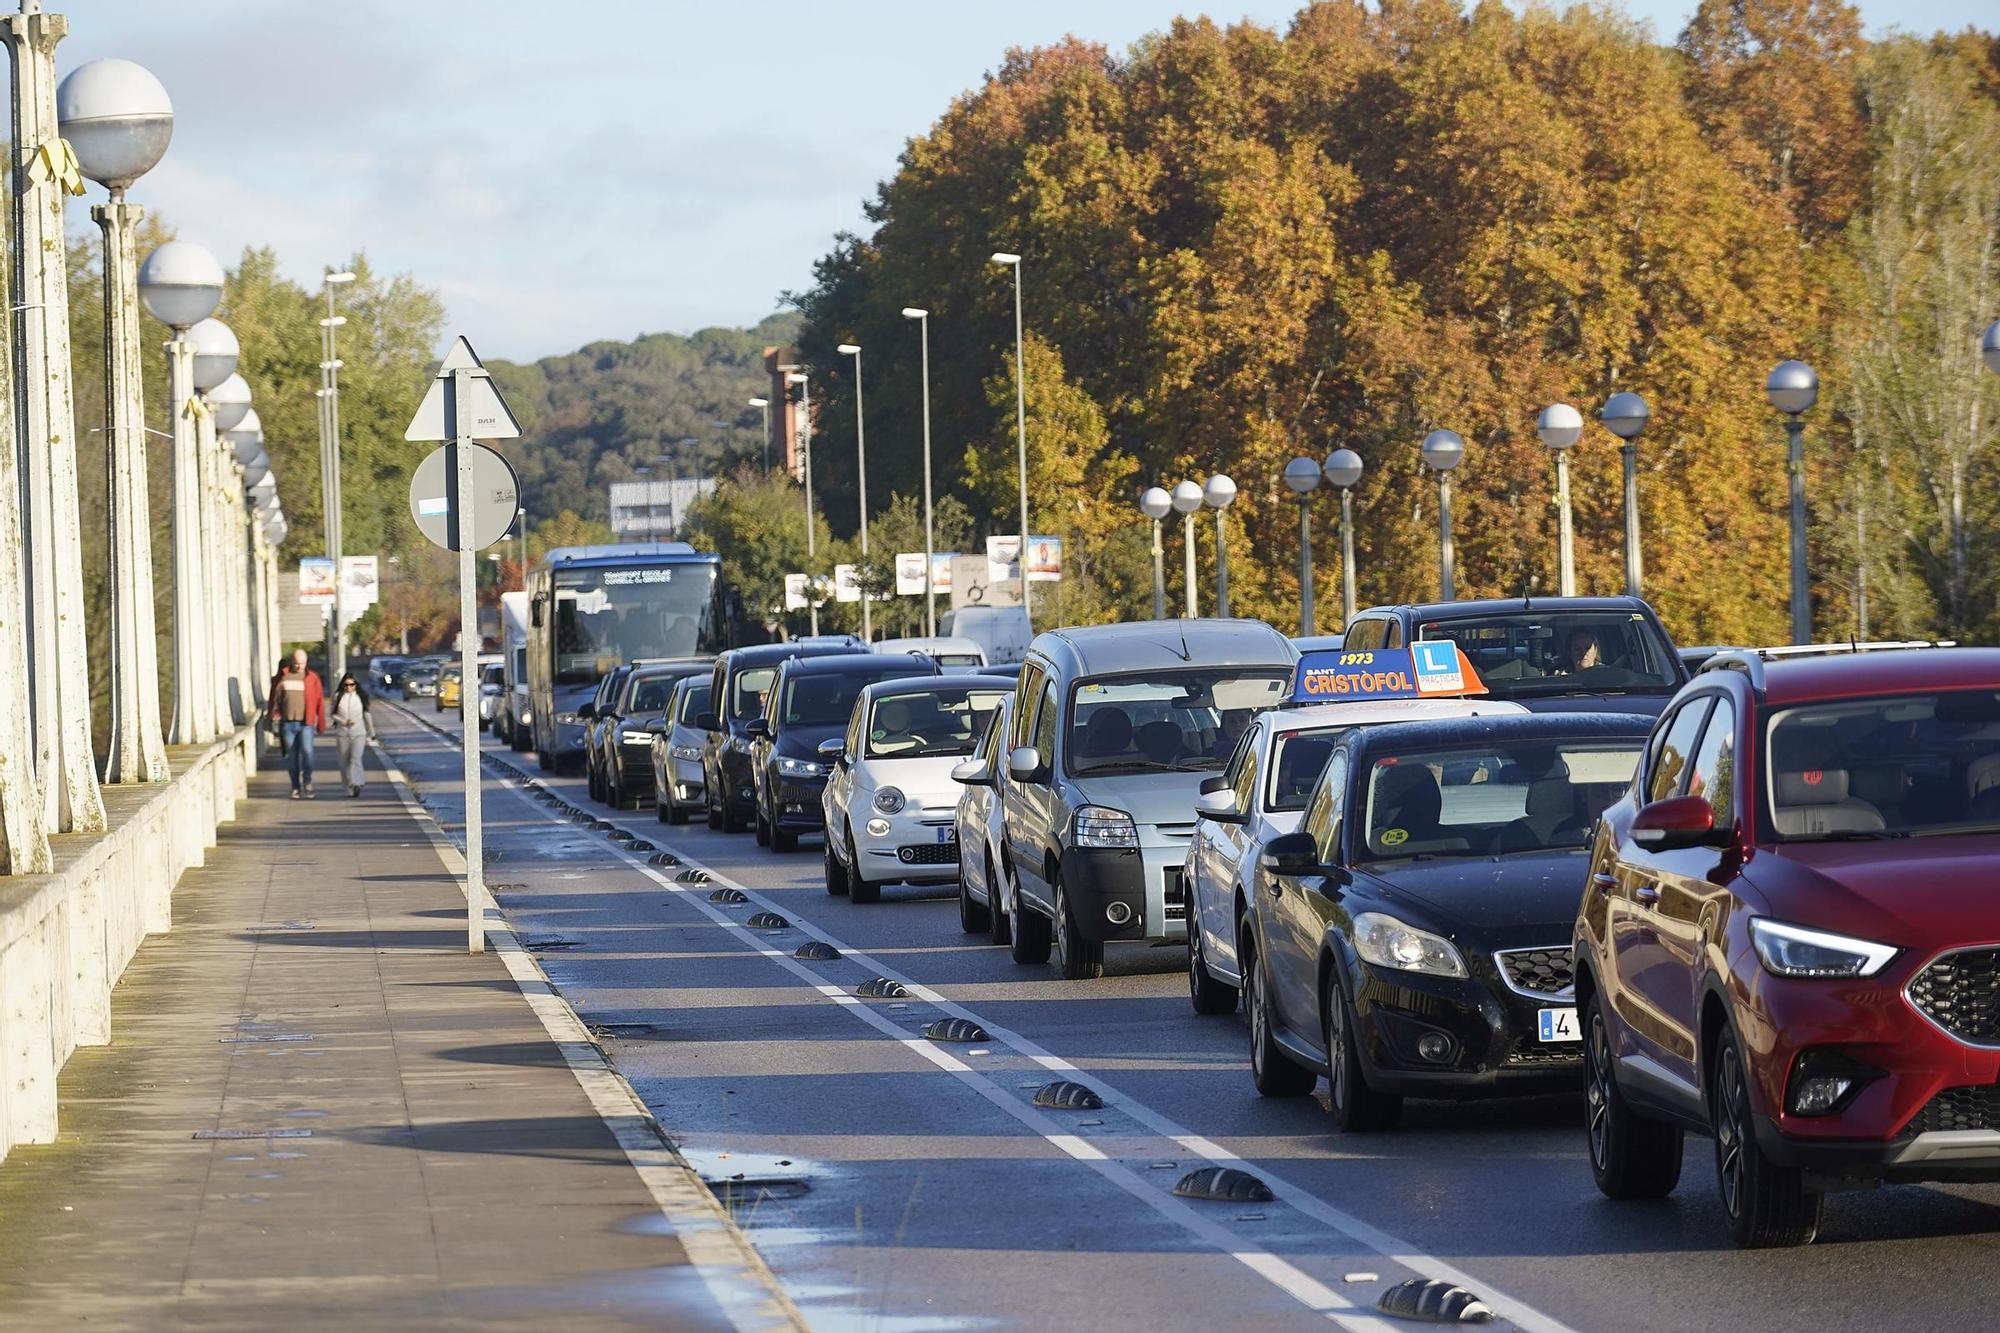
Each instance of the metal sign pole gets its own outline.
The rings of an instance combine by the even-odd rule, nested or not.
[[[459,703],[462,723],[468,952],[479,953],[484,951],[485,888],[483,880],[483,829],[477,717],[479,636],[477,625],[473,515],[473,407],[470,386],[472,369],[454,368],[445,386],[448,396],[447,417],[452,423],[451,455],[446,469],[451,531],[458,554],[461,625],[460,646],[461,676]]]

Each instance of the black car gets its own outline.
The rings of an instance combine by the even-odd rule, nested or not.
[[[755,812],[755,791],[751,773],[749,723],[764,716],[765,700],[780,664],[792,658],[864,654],[866,650],[848,637],[828,638],[820,640],[759,645],[725,651],[717,657],[712,672],[711,709],[697,719],[697,726],[707,734],[701,754],[708,827],[738,832]]]
[[[1490,698],[1515,702],[1532,711],[1613,711],[1657,715],[1688,678],[1688,670],[1655,612],[1644,600],[1631,596],[1500,599],[1373,607],[1357,614],[1344,631],[1345,651],[1405,647],[1414,640],[1454,640],[1480,676]]]
[[[1573,987],[1571,932],[1588,865],[1590,835],[1600,813],[1628,788],[1652,720],[1632,713],[1544,713],[1384,724],[1353,730],[1336,746],[1310,795],[1300,830],[1268,839],[1237,931],[1256,1087],[1265,1096],[1303,1096],[1327,1075],[1334,1120],[1344,1131],[1388,1128],[1399,1118],[1403,1096],[1452,1098],[1581,1088],[1583,1064]]]
[[[708,673],[713,660],[705,657],[636,666],[625,678],[606,706],[592,718],[589,733],[593,743],[592,766],[599,779],[604,802],[616,809],[644,805],[652,799],[654,782],[649,724],[664,715],[675,683],[685,677]]]
[[[780,664],[767,697],[765,717],[751,721],[745,730],[750,739],[757,841],[780,852],[794,850],[799,834],[824,832],[822,797],[831,763],[819,751],[821,745],[842,735],[864,686],[877,681],[940,675],[939,665],[927,656],[867,654],[792,659]]]
[[[605,800],[606,785],[601,767],[601,748],[599,744],[599,718],[609,716],[612,711],[612,703],[634,669],[630,663],[613,667],[601,678],[592,699],[576,709],[575,718],[584,730],[583,745],[588,792],[591,800]]]

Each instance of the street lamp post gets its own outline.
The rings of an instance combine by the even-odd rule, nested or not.
[[[188,573],[193,586],[188,599],[188,675],[176,678],[176,719],[185,707],[188,728],[173,737],[180,743],[206,743],[217,737],[215,631],[222,610],[215,599],[212,560],[215,517],[212,504],[214,459],[217,448],[213,402],[219,394],[227,407],[238,395],[237,387],[228,383],[233,377],[241,387],[241,406],[248,408],[248,387],[235,373],[240,347],[230,326],[212,316],[194,325],[187,333],[191,348],[188,398],[176,408],[187,417],[185,427],[189,442],[185,498],[187,508],[176,513],[176,541],[184,519],[190,547]]]
[[[1420,447],[1424,462],[1437,473],[1439,492],[1440,573],[1440,600],[1449,601],[1455,598],[1455,566],[1452,530],[1450,472],[1463,461],[1464,442],[1458,434],[1447,429],[1436,429],[1427,434]]]
[[[1235,499],[1238,490],[1232,479],[1220,473],[1210,477],[1203,486],[1204,504],[1215,510],[1217,553],[1217,616],[1226,618],[1229,614],[1229,595],[1227,551],[1223,512]]]
[[[126,200],[128,186],[156,165],[168,145],[173,125],[171,102],[158,80],[140,65],[122,59],[102,59],[77,67],[59,85],[56,96],[59,129],[75,151],[82,174],[107,186],[110,200],[90,210],[103,235],[105,418],[108,487],[111,734],[103,780],[113,783],[161,782],[169,776],[160,719],[139,325],[136,226],[144,211]]]
[[[1351,492],[1362,476],[1364,463],[1354,450],[1343,448],[1331,452],[1323,464],[1322,475],[1328,484],[1341,491],[1341,519],[1343,632],[1354,616],[1356,608],[1356,583],[1352,529]]]
[[[335,312],[335,287],[355,281],[352,271],[326,271],[322,281],[327,315],[319,321],[322,332],[322,458],[323,489],[326,497],[325,526],[328,555],[332,560],[337,587],[342,577],[344,522],[341,476],[341,449],[338,372],[342,365],[337,353],[337,330],[347,321]],[[337,596],[329,620],[328,662],[331,679],[337,682],[345,672],[345,629],[340,602]]]
[[[1807,569],[1805,488],[1802,414],[1815,404],[1818,390],[1817,373],[1807,364],[1789,359],[1775,367],[1768,375],[1765,390],[1770,405],[1786,416],[1785,429],[1787,434],[1790,512],[1790,609],[1792,643],[1805,644],[1812,642],[1811,612]]]
[[[1153,619],[1158,620],[1165,619],[1164,557],[1162,530],[1163,521],[1173,508],[1170,495],[1164,488],[1155,486],[1145,489],[1138,502],[1142,513],[1152,520],[1151,552],[1153,568]]]
[[[1995,373],[2000,375],[2000,319],[1986,327],[1981,342],[1982,359],[1987,368]]]
[[[865,569],[869,566],[869,535],[865,451],[865,432],[862,389],[861,346],[851,343],[842,343],[835,348],[839,353],[853,357],[857,445],[857,478],[861,564]],[[872,642],[871,595],[864,586],[861,599],[862,635],[864,642]],[[1025,537],[1023,551],[1025,559]]]
[[[1320,465],[1311,458],[1297,457],[1288,462],[1283,472],[1284,483],[1297,497],[1299,505],[1300,533],[1300,636],[1309,636],[1315,634],[1315,599],[1314,595],[1310,499],[1320,480]]]
[[[762,409],[763,431],[763,471],[768,474],[770,470],[770,403],[766,397],[752,397],[747,400],[747,405]]]
[[[526,549],[527,545],[527,530],[525,506],[517,506],[515,525],[519,555],[519,568],[522,590],[526,591],[529,587]]]
[[[1202,487],[1191,481],[1182,481],[1175,486],[1170,495],[1170,506],[1184,516],[1184,569],[1185,613],[1188,618],[1197,618],[1195,531],[1195,515],[1204,504],[1205,496]]]
[[[169,737],[178,744],[190,744],[196,736],[193,706],[205,609],[199,576],[200,530],[198,512],[195,364],[197,344],[192,330],[207,323],[222,294],[225,273],[210,252],[188,241],[171,241],[150,252],[137,279],[140,297],[150,312],[173,331],[168,343],[170,416],[173,429],[171,454],[172,584],[175,689]]]
[[[240,684],[230,655],[228,629],[230,599],[227,553],[232,520],[229,507],[235,485],[233,453],[225,438],[240,427],[251,411],[251,388],[240,374],[234,373],[204,393],[209,409],[199,418],[197,437],[203,472],[204,571],[208,612],[207,639],[203,647],[211,735],[220,735],[226,726],[245,719],[234,717]],[[197,348],[197,386],[202,382],[202,354]]]
[[[1537,433],[1541,441],[1555,455],[1559,530],[1559,591],[1562,596],[1574,596],[1576,592],[1572,519],[1567,452],[1581,437],[1583,423],[1581,415],[1573,406],[1560,402],[1547,406],[1538,416]]]
[[[1029,582],[1026,569],[1026,555],[1030,538],[1029,505],[1025,419],[1025,374],[1022,300],[1021,255],[1007,252],[993,252],[990,262],[1012,269],[1016,339],[1017,435],[1020,515],[1020,589],[1021,607],[1032,623]]]
[[[76,447],[64,213],[65,197],[84,188],[58,124],[55,88],[55,48],[68,31],[65,16],[40,12],[39,0],[22,0],[21,12],[0,18],[0,37],[9,49],[12,100],[12,290],[8,313],[14,328],[14,384],[5,409],[13,413],[24,477],[26,598],[7,606],[8,615],[22,614],[33,667],[31,689],[8,703],[30,712],[45,828],[93,833],[105,827],[104,807],[94,766]]]
[[[1621,453],[1623,467],[1626,594],[1635,597],[1642,595],[1642,562],[1640,540],[1640,523],[1636,475],[1636,441],[1649,421],[1649,408],[1637,393],[1621,392],[1611,396],[1600,411],[1600,417],[1607,429],[1622,440]]]
[[[932,457],[928,368],[928,311],[922,308],[906,307],[901,312],[905,318],[918,321],[920,328],[920,369],[922,436],[922,468],[924,495],[925,572],[926,606],[925,614],[926,636],[934,636],[936,632],[936,590],[932,574],[935,557],[933,509]],[[1024,589],[1026,581],[1024,566],[1023,577]]]

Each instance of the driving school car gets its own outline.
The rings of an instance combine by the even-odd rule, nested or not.
[[[1305,1096],[1325,1074],[1335,1125],[1348,1131],[1390,1128],[1406,1096],[1448,1098],[1567,1090],[1584,1082],[1569,933],[1588,867],[1591,832],[1603,810],[1627,790],[1652,719],[1644,715],[1592,712],[1466,717],[1353,728],[1337,742],[1306,803],[1300,830],[1271,838],[1259,852],[1259,878],[1237,930],[1254,1084],[1265,1097]]]
[[[1384,723],[1525,713],[1514,703],[1447,696],[1443,690],[1455,680],[1461,696],[1484,693],[1476,672],[1456,657],[1450,643],[1416,645],[1426,669],[1421,674],[1410,650],[1310,652],[1300,659],[1287,706],[1259,713],[1237,745],[1223,773],[1205,780],[1196,803],[1197,822],[1184,867],[1189,906],[1187,965],[1191,1004],[1198,1014],[1232,1013],[1242,982],[1237,953],[1237,926],[1259,886],[1258,853],[1268,840],[1297,830],[1311,789],[1338,740],[1353,728]],[[1343,702],[1315,704],[1312,699],[1339,697]]]

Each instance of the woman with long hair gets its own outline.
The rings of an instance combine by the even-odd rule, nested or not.
[[[330,710],[330,722],[335,733],[340,773],[351,798],[360,796],[365,780],[363,757],[368,741],[374,738],[374,728],[369,713],[369,698],[354,675],[349,673],[342,677]]]

